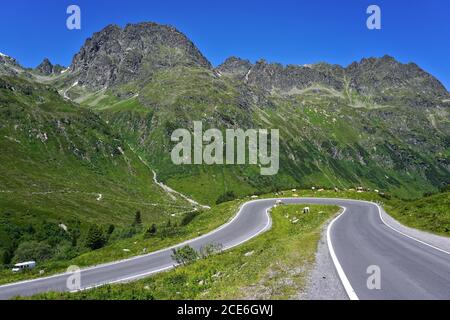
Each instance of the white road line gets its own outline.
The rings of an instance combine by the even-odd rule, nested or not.
[[[444,253],[450,255],[450,252],[432,245],[416,238],[405,233],[393,227],[387,223],[385,221],[382,216],[381,208],[378,204],[374,203],[377,206],[379,213],[380,218],[383,223],[391,229],[404,236],[411,239],[416,241],[420,243],[430,247],[434,249]]]
[[[308,201],[309,199],[318,200],[326,200],[331,201],[336,200],[368,203],[377,206],[381,220],[384,224],[393,230],[407,237],[444,253],[449,254],[449,252],[412,237],[394,228],[386,223],[382,217],[381,208],[378,204],[369,201],[337,198],[263,198],[246,202],[241,205],[236,215],[230,220],[218,228],[203,235],[166,248],[161,249],[146,255],[137,256],[121,260],[85,268],[81,272],[108,266],[119,264],[125,262],[143,258],[160,253],[164,251],[183,246],[213,234],[221,230],[229,225],[239,218],[245,206],[255,202],[275,200],[303,200]],[[331,239],[331,229],[335,222],[346,212],[347,208],[343,207],[344,211],[330,223],[327,229],[327,242],[330,254],[341,281],[347,294],[351,300],[360,300],[350,283],[342,267],[339,262],[334,250]],[[177,265],[173,265],[156,270],[128,277],[115,280],[101,284],[92,286],[82,289],[85,290],[109,284],[128,281],[135,279],[140,278],[170,269]],[[270,229],[272,221],[269,211],[272,207],[268,207],[265,212],[267,219],[265,226],[261,230],[237,243],[226,247],[222,250],[227,250],[235,247],[249,240]],[[73,273],[63,273],[41,278],[34,279],[2,285],[1,284],[0,289],[7,287],[34,282],[40,281],[63,276],[69,276]]]
[[[70,292],[73,293],[88,290],[95,288],[101,287],[107,285],[118,283],[123,283],[132,280],[140,279],[153,274],[169,270],[179,265],[180,264],[174,264],[171,266],[169,266],[155,270],[136,275],[118,279],[111,281],[105,282],[101,284],[94,285],[78,290],[74,290]],[[238,246],[256,237],[262,233],[270,229],[272,225],[272,221],[269,210],[273,207],[268,207],[265,212],[267,219],[265,226],[261,230],[237,243],[223,248],[222,251],[228,250]],[[218,231],[220,229],[216,229],[214,232]],[[241,208],[239,212],[243,209]],[[231,223],[234,219],[233,220],[228,223]],[[198,238],[193,240],[200,239]],[[225,225],[221,226],[224,227]]]
[[[260,201],[258,200],[254,200],[245,203],[241,205],[236,215],[230,220],[216,229],[196,238],[190,239],[178,244],[165,248],[155,251],[145,255],[141,255],[133,257],[107,263],[97,265],[85,268],[80,271],[83,272],[95,269],[114,265],[139,259],[145,258],[149,256],[155,255],[164,251],[173,249],[178,247],[183,246],[211,235],[221,230],[229,225],[239,218],[241,214],[244,207],[249,204],[253,202]],[[13,286],[41,281],[59,277],[69,276],[73,273],[66,273],[62,273],[40,278],[32,279],[8,284],[0,285],[0,289]]]
[[[356,293],[350,283],[340,263],[339,262],[334,250],[331,239],[331,229],[333,225],[339,218],[343,216],[347,209],[347,208],[344,207],[344,209],[342,213],[334,219],[333,220],[329,225],[327,229],[327,243],[332,260],[338,273],[340,279],[348,296],[350,300],[359,300],[359,299]]]

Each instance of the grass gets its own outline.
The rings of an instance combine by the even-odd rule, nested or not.
[[[217,205],[195,217],[193,221],[186,226],[178,229],[176,233],[165,238],[155,237],[145,240],[141,234],[129,239],[121,240],[96,251],[87,252],[72,260],[49,263],[37,269],[45,269],[46,275],[63,271],[70,265],[76,265],[83,267],[123,259],[142,254],[144,247],[150,252],[179,243],[206,233],[218,227],[226,222],[237,212],[239,205],[246,201],[250,200],[250,196],[245,198]],[[321,197],[355,199],[370,201],[380,203],[388,213],[405,225],[445,236],[450,236],[449,226],[450,222],[449,211],[449,203],[450,193],[448,192],[438,194],[418,200],[410,201],[401,200],[394,198],[388,199],[375,192],[366,192],[360,193],[350,190],[344,190],[337,192],[330,190],[319,191],[307,190],[299,190],[293,191],[289,190],[275,194],[271,193],[258,196],[260,198],[283,197]],[[14,275],[8,270],[2,270],[0,274],[0,283],[4,283],[38,277],[38,270],[29,273]],[[175,222],[178,218],[173,218]]]
[[[318,238],[319,226],[337,210],[334,206],[312,206],[314,215],[298,214],[304,206],[300,205],[279,206],[272,211],[273,227],[270,231],[234,249],[181,268],[133,283],[121,285],[107,286],[73,295],[61,293],[49,293],[35,298],[64,299],[194,299],[273,298],[290,298],[304,288],[305,281]],[[444,192],[420,199],[411,201],[401,200],[374,192],[358,192],[351,190],[334,191],[330,190],[290,190],[277,193],[260,195],[259,198],[285,197],[320,197],[358,199],[380,203],[395,218],[406,225],[450,237],[449,227],[449,207],[450,192]],[[181,235],[165,240],[151,239],[147,242],[138,237],[121,243],[116,246],[95,251],[79,258],[77,263],[87,266],[94,262],[109,261],[125,257],[121,251],[124,246],[133,249],[127,256],[137,255],[144,246],[152,251],[178,243],[187,238],[206,233],[222,224],[235,214],[240,204],[251,199],[247,198],[221,204],[198,216],[187,227],[187,231]],[[300,220],[295,224],[291,223],[294,216]],[[295,269],[294,264],[303,268]]]
[[[174,270],[132,283],[117,285],[109,285],[91,290],[74,294],[60,293],[48,293],[35,296],[32,299],[254,299],[281,299],[296,298],[305,288],[309,272],[313,263],[322,225],[338,211],[338,207],[334,206],[310,205],[311,210],[310,214],[302,214],[303,205],[291,205],[289,206],[280,206],[272,210],[273,225],[271,230],[234,249],[203,259],[184,267],[179,267]]]
[[[18,274],[14,274],[8,269],[0,270],[0,284],[8,283],[18,281],[40,277],[39,271],[44,270],[46,276],[61,272],[65,272],[69,266],[76,265],[82,268],[90,266],[124,259],[143,254],[144,254],[144,248],[146,252],[151,252],[183,242],[183,241],[197,237],[217,228],[225,223],[235,215],[241,202],[238,200],[232,202],[224,203],[206,211],[203,211],[194,218],[190,223],[185,226],[176,228],[173,233],[163,237],[157,235],[148,239],[145,239],[142,232],[132,238],[116,241],[106,247],[93,251],[89,251],[70,260],[54,261],[50,261],[39,266],[34,270]],[[179,217],[171,217],[173,224],[181,219]],[[157,228],[163,228],[161,223]]]
[[[440,235],[450,237],[450,192],[443,192],[418,199],[409,201],[400,201],[396,199],[386,203],[385,208],[387,212],[402,223],[410,227],[434,233]]]

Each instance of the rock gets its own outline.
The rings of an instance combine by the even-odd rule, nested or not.
[[[254,251],[251,251],[246,253],[243,255],[246,257],[248,257],[254,254]]]
[[[156,71],[179,66],[195,66],[210,69],[212,68],[210,63],[187,37],[173,27],[149,22],[149,23],[128,24],[123,29],[116,25],[109,25],[99,32],[95,33],[91,38],[87,39],[84,45],[74,58],[70,70],[71,74],[76,74],[80,84],[92,89],[99,89],[113,85],[122,84],[141,79],[148,80]]]
[[[45,75],[59,74],[65,69],[63,66],[56,64],[58,65],[53,65],[48,58],[46,58],[33,70],[36,72],[40,74]]]

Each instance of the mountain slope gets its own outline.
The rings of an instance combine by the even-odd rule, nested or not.
[[[55,89],[13,76],[0,76],[0,169],[2,173],[0,179],[0,265],[9,263],[18,247],[31,241],[33,247],[42,248],[54,246],[45,257],[52,257],[63,252],[71,257],[84,249],[84,240],[74,244],[74,235],[85,237],[88,228],[94,224],[103,226],[114,225],[118,231],[131,226],[136,212],[140,210],[143,223],[154,223],[168,220],[172,214],[192,209],[191,205],[179,197],[170,196],[159,186],[153,182],[153,173],[124,142],[119,134],[115,132],[95,114],[61,98]]]
[[[233,57],[214,69],[189,40],[174,28],[149,22],[125,27],[109,26],[93,36],[75,56],[69,72],[53,82],[60,93],[93,110],[126,138],[128,143],[157,170],[162,179],[178,189],[212,205],[221,194],[230,191],[240,195],[285,188],[317,186],[347,188],[362,186],[381,189],[405,197],[419,196],[423,193],[436,190],[449,181],[449,119],[450,95],[438,80],[412,63],[403,64],[388,56],[364,59],[345,67],[323,63],[301,66],[268,63],[263,60],[254,63]],[[275,176],[260,176],[258,166],[175,166],[170,159],[170,151],[174,145],[170,140],[171,133],[178,128],[192,129],[193,121],[203,121],[205,129],[250,128],[281,129],[281,146],[280,173]]]

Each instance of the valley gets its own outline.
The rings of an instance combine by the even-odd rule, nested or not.
[[[440,82],[413,62],[404,64],[389,56],[362,59],[347,66],[319,63],[308,65],[283,65],[260,60],[255,62],[231,56],[220,65],[214,67],[189,38],[174,27],[155,23],[137,23],[124,26],[109,25],[87,39],[68,67],[52,64],[47,58],[35,69],[22,67],[19,62],[5,54],[0,55],[0,239],[0,283],[6,283],[64,272],[71,264],[84,267],[130,258],[159,250],[199,236],[218,228],[232,218],[241,204],[252,198],[274,197],[281,194],[291,197],[333,197],[368,200],[381,203],[391,215],[405,225],[448,237],[450,230],[448,212],[448,183],[450,179],[450,94]],[[202,131],[215,130],[215,141],[231,132],[263,129],[272,132],[279,129],[279,168],[274,175],[260,175],[266,164],[252,161],[250,151],[235,162],[195,161],[195,141],[218,159],[221,153],[202,140],[194,140],[183,151],[194,155],[188,164],[175,164],[170,154],[179,143],[171,138],[178,129],[196,132],[196,124],[201,123]],[[184,281],[192,282],[190,270],[209,269],[209,259],[129,286],[125,284],[123,297],[133,296],[136,289],[139,297],[167,298],[160,288],[182,272]],[[246,250],[273,241],[273,253],[281,249],[281,239],[292,232],[292,226],[283,225],[277,208],[274,220],[282,226],[232,251],[211,257],[215,264],[225,262],[236,273]],[[240,298],[243,282],[248,287],[259,281],[270,281],[244,272],[247,281],[235,276],[207,289],[181,290],[180,298]],[[323,214],[314,221],[305,221],[306,232],[291,240],[295,246],[306,241],[307,250],[300,264],[310,265],[319,237],[319,229],[337,210],[333,207],[316,207]],[[27,273],[11,274],[11,265],[27,260],[37,260],[38,268]],[[256,295],[263,298],[286,298],[295,293],[282,286],[279,292]],[[109,287],[75,295],[79,298],[102,296],[114,288]],[[264,252],[258,260],[268,273],[273,266],[266,265]],[[307,274],[302,271],[295,286],[303,286]],[[145,294],[147,282],[151,282],[151,293]],[[227,140],[223,149],[235,147]],[[265,151],[258,145],[258,157]]]

